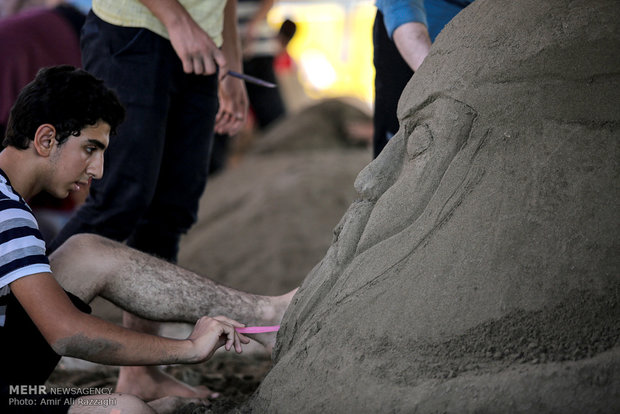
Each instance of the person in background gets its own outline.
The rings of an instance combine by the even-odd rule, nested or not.
[[[266,19],[268,13],[274,4],[274,0],[239,0],[238,9],[238,21],[242,44],[244,73],[277,84],[274,68],[274,60],[282,47],[277,31],[270,27]],[[279,88],[267,88],[251,84],[246,84],[248,95],[252,111],[260,129],[264,129],[277,119],[285,116],[285,107],[280,93]]]
[[[274,60],[274,66],[276,74],[281,71],[287,71],[296,65],[295,64],[287,49],[288,46],[295,34],[297,29],[296,23],[289,19],[285,19],[283,23],[282,23],[278,32],[278,38],[280,45],[280,51],[276,56]]]
[[[226,75],[228,69],[241,71],[241,55],[236,26],[236,1],[205,0],[99,0],[94,0],[83,28],[81,41],[83,67],[116,91],[127,110],[127,121],[118,129],[118,138],[111,143],[105,158],[106,172],[102,180],[93,181],[89,196],[49,246],[49,252],[53,252],[74,234],[90,233],[125,242],[129,246],[172,263],[176,263],[180,237],[196,222],[198,205],[206,184],[214,129],[234,135],[243,125],[247,112],[247,95],[243,81]],[[175,379],[154,366],[124,367],[120,369],[117,391],[137,395],[148,401],[168,395],[202,398],[215,395],[205,387],[192,387]],[[141,319],[125,311],[123,318],[124,327],[157,335],[161,324]]]
[[[435,38],[447,23],[466,6],[474,0],[376,0],[377,11],[373,28],[373,36],[375,76],[374,128],[373,137],[373,154],[376,158],[392,136],[397,132],[399,125],[397,117],[397,104],[404,87],[425,59]]]
[[[11,106],[22,88],[33,79],[39,69],[44,67],[65,64],[80,66],[81,62],[81,55],[79,45],[79,35],[86,16],[68,3],[55,1],[53,7],[46,2],[39,1],[34,4],[30,2],[12,2],[4,5],[3,18],[0,19],[0,86],[0,135],[4,135]]]

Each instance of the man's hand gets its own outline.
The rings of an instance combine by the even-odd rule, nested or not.
[[[206,32],[190,19],[190,21],[183,23],[171,25],[168,30],[172,46],[182,62],[184,72],[202,75],[210,75],[216,73],[218,65],[222,74],[227,72],[227,62],[223,54]]]
[[[222,79],[219,89],[219,99],[220,107],[215,120],[215,133],[222,134],[235,135],[241,130],[245,123],[248,109],[248,99],[245,85],[242,80],[234,78],[230,76],[227,76]]]
[[[228,71],[226,57],[215,44],[211,38],[192,18],[184,7],[176,0],[140,0],[167,29],[171,43],[176,53],[182,62],[184,72],[205,75],[215,74],[219,65],[221,77]]]
[[[237,353],[242,353],[242,344],[250,343],[250,339],[236,331],[234,327],[243,327],[244,325],[231,319],[222,316],[218,316],[213,318],[205,316],[197,321],[193,331],[188,339],[192,344],[195,356],[195,362],[200,362],[210,358],[217,349],[222,346],[228,351],[234,348]]]

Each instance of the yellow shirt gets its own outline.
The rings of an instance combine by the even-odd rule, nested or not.
[[[137,0],[92,0],[92,10],[97,16],[108,23],[119,26],[146,28],[166,38],[169,38],[168,32],[162,23],[141,3]],[[223,41],[222,33],[224,17],[224,8],[227,1],[221,0],[178,0],[185,8],[191,16],[212,39],[219,48]]]

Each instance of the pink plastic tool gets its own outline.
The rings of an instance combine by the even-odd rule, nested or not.
[[[278,331],[280,327],[279,325],[274,325],[276,326],[261,326],[241,327],[236,327],[235,330],[240,333],[247,334],[265,333],[270,332],[274,332]]]

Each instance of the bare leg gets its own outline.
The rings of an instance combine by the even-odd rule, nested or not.
[[[99,295],[127,311],[152,320],[188,322],[193,323],[203,315],[224,315],[247,324],[268,325],[279,323],[293,293],[280,297],[268,297],[249,294],[222,286],[196,274],[118,243],[93,235],[80,234],[68,239],[49,259],[55,276],[64,289],[78,296],[87,303]],[[167,395],[197,398],[217,397],[207,387],[192,387],[179,381],[153,366],[145,367],[121,367],[117,384],[117,392],[130,393],[149,401]],[[158,333],[158,324],[125,314],[123,323],[128,328],[154,334]],[[275,343],[275,334],[254,338],[269,348]]]
[[[220,393],[214,393],[208,388],[204,386],[191,386],[180,381],[163,371],[158,366],[121,366],[119,372],[116,388],[116,392],[133,394],[147,401],[151,401],[168,395],[193,398],[205,399],[210,397],[217,398]],[[146,320],[135,316],[127,312],[123,312],[123,326],[130,329],[155,335],[159,334],[160,323]]]
[[[193,323],[203,315],[223,315],[249,325],[266,325],[279,324],[295,290],[283,296],[259,296],[228,288],[180,267],[148,255],[116,242],[94,235],[80,234],[72,237],[50,256],[50,263],[55,276],[64,289],[76,295],[88,303],[96,296],[102,296],[126,311],[150,320],[186,322]],[[265,345],[273,345],[275,335],[267,341],[259,340]]]

